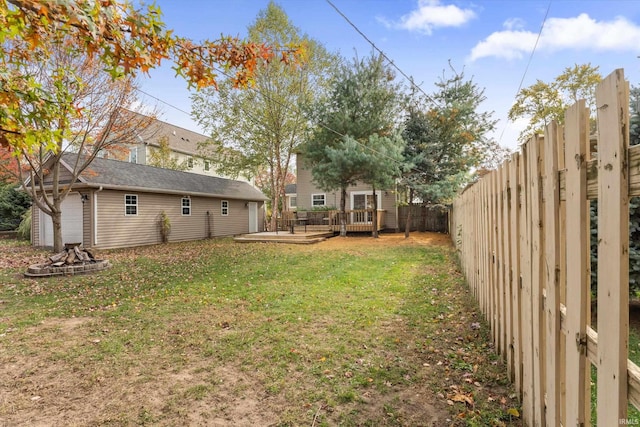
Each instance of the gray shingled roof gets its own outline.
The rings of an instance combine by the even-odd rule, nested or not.
[[[297,192],[297,185],[295,184],[288,184],[286,185],[285,186],[285,194],[296,194]]]
[[[247,182],[166,169],[109,159],[96,158],[86,170],[80,175],[80,182],[92,187],[102,187],[108,189],[120,189],[164,193],[175,193],[246,200],[260,201],[267,200],[265,195]],[[73,164],[75,154],[65,154],[62,162],[67,165]]]

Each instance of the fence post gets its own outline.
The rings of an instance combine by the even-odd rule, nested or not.
[[[616,70],[596,87],[596,103],[598,110],[599,141],[598,146],[598,297],[598,313],[597,328],[598,332],[597,383],[598,392],[597,419],[598,425],[616,425],[627,418],[627,382],[629,282],[629,254],[628,155],[628,129],[629,89],[622,70]]]
[[[566,174],[566,249],[567,267],[566,314],[566,420],[568,425],[587,425],[589,421],[589,395],[585,392],[589,381],[590,368],[586,358],[586,332],[589,297],[588,259],[590,246],[587,225],[588,210],[586,170],[586,158],[588,147],[589,115],[584,100],[580,100],[565,112]]]

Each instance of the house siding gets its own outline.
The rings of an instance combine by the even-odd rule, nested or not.
[[[311,167],[305,164],[304,156],[301,154],[297,154],[297,210],[312,210],[312,194],[326,194],[325,202],[328,207],[340,209],[340,191],[328,192],[324,191],[313,184],[312,179]],[[386,211],[385,220],[385,228],[398,230],[396,194],[395,189],[388,189],[382,192],[381,209]],[[347,188],[346,210],[352,210],[349,194],[354,191],[372,191],[371,185],[362,183],[358,184]]]
[[[41,246],[40,241],[40,210],[34,202],[32,205],[32,210],[31,239],[32,245],[37,246]]]
[[[92,239],[92,231],[93,229],[92,224],[93,214],[92,216],[93,208],[92,204],[93,196],[93,192],[83,192],[80,194],[86,194],[88,198],[83,204],[83,243],[82,241],[84,247],[92,247],[93,244]]]
[[[220,206],[223,199],[198,197],[191,197],[191,216],[182,216],[181,204],[183,196],[140,192],[114,191],[106,190],[98,193],[98,238],[95,247],[103,249],[144,245],[160,243],[161,237],[158,226],[158,217],[163,210],[168,216],[171,223],[170,241],[187,241],[207,238],[210,230],[212,237],[242,234],[248,232],[249,211],[244,200],[229,200],[229,216],[222,216]],[[138,214],[134,216],[126,216],[124,212],[124,202],[125,194],[136,194],[138,198]],[[259,230],[263,230],[264,216],[263,202],[259,202]]]
[[[73,178],[73,174],[65,167],[61,166],[59,172],[59,183],[63,184],[70,183]],[[54,174],[50,173],[45,176],[43,180],[46,186],[47,185],[51,185],[53,181],[53,175]]]

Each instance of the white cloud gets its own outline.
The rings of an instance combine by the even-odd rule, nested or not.
[[[458,27],[475,18],[476,14],[470,9],[462,9],[454,5],[445,5],[441,4],[440,0],[419,0],[417,9],[406,15],[402,16],[398,22],[391,23],[385,20],[381,20],[387,26],[411,31],[415,31],[430,35],[434,28],[445,27]]]
[[[525,25],[525,21],[520,18],[511,18],[504,22],[503,26],[508,30],[520,30],[524,29]]]
[[[572,18],[552,18],[547,20],[538,43],[537,50],[541,51],[552,52],[569,49],[589,49],[597,51],[616,50],[614,51],[636,50],[640,39],[640,27],[621,16],[612,21],[597,21],[584,13]],[[485,57],[494,57],[510,59],[521,58],[531,52],[538,36],[535,32],[520,30],[513,31],[512,19],[505,23],[505,30],[492,33],[484,40],[480,42],[472,49],[470,56],[471,61]]]

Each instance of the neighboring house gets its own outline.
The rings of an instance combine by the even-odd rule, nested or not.
[[[311,167],[305,163],[304,154],[297,153],[297,182],[295,191],[297,210],[302,211],[324,210],[331,209],[340,210],[340,191],[327,192],[317,187],[312,181]],[[364,215],[360,212],[352,212],[368,209],[373,209],[373,197],[371,185],[366,184],[359,184],[347,188],[347,196],[345,209],[347,213],[347,223],[355,225],[350,229],[362,231],[367,227],[361,227],[371,224],[371,214]],[[397,188],[376,190],[378,218],[380,219],[379,228],[397,231],[398,227]]]
[[[160,120],[155,119],[150,125],[136,134],[137,138],[127,146],[128,151],[123,158],[118,159],[144,165],[152,164],[153,152],[157,153],[161,148],[161,142],[165,142],[171,152],[170,156],[184,171],[212,176],[231,178],[220,173],[216,170],[214,162],[210,159],[205,158],[201,154],[200,144],[207,141],[209,137]],[[253,183],[250,179],[244,176],[240,176],[236,179]],[[138,114],[129,111],[126,114]]]
[[[62,231],[64,243],[81,243],[86,247],[104,249],[160,243],[159,215],[164,211],[169,217],[171,224],[170,241],[196,240],[217,236],[227,236],[264,231],[264,202],[267,198],[258,190],[247,182],[189,173],[108,159],[96,158],[80,178],[62,204]],[[34,206],[32,220],[32,241],[34,246],[53,246],[52,219]],[[63,155],[62,164],[66,169],[61,172],[60,182],[69,181],[75,154]]]

